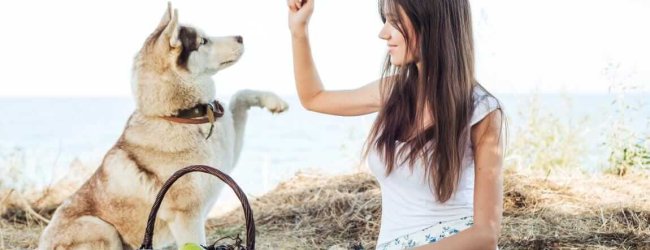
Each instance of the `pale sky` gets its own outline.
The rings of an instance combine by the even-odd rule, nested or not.
[[[512,93],[528,93],[535,90],[543,92],[606,93],[611,82],[603,73],[608,64],[620,64],[616,79],[650,90],[650,31],[650,0],[472,0],[479,80],[493,92]],[[147,36],[152,32],[166,8],[166,1],[70,1],[22,0],[3,3],[0,13],[0,27],[3,34],[0,40],[0,97],[67,96],[131,96],[130,73],[133,57]],[[246,51],[240,62],[215,76],[218,95],[227,95],[244,88],[270,90],[283,95],[295,95],[285,0],[184,0],[171,2],[178,9],[181,23],[192,24],[212,35],[243,35]],[[377,11],[377,0],[317,0],[311,30],[315,60],[327,89],[355,88],[378,78],[386,49],[385,42],[377,38],[381,24]]]

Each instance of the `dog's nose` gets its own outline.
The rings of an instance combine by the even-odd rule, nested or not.
[[[235,39],[238,43],[243,44],[243,37],[241,36],[235,36]]]

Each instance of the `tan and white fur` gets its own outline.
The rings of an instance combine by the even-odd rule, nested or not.
[[[242,37],[207,37],[195,28],[178,24],[178,12],[169,6],[158,27],[148,38],[134,60],[132,76],[132,85],[137,107],[129,119],[119,140],[106,154],[101,165],[90,179],[57,209],[50,223],[41,235],[38,249],[138,249],[142,240],[148,215],[156,195],[163,183],[176,171],[186,166],[200,164],[216,167],[229,174],[237,162],[243,143],[243,138],[248,109],[253,106],[263,107],[274,113],[287,111],[288,105],[273,93],[249,90],[241,91],[234,95],[224,115],[215,122],[213,134],[206,140],[210,124],[197,125],[174,123],[161,118],[173,115],[179,110],[190,108],[201,103],[208,103],[215,98],[215,87],[211,76],[236,62],[243,53]],[[154,234],[154,248],[158,249],[175,243],[179,247],[189,242],[206,244],[204,224],[208,213],[215,202],[223,184],[219,179],[206,174],[192,173],[178,180],[167,194],[159,211]]]

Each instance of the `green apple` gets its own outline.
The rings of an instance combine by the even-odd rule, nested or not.
[[[205,250],[202,247],[194,243],[187,243],[183,245],[182,250]]]

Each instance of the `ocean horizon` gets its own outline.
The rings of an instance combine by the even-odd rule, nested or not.
[[[9,118],[0,120],[0,173],[12,166],[18,166],[23,173],[20,179],[0,181],[0,184],[14,188],[29,186],[42,187],[53,183],[64,176],[73,162],[79,162],[88,167],[97,168],[104,155],[118,139],[129,116],[134,111],[134,101],[129,97],[75,98],[39,98],[0,98],[0,112]],[[301,107],[297,96],[283,96],[290,106],[289,112],[277,115],[253,107],[249,112],[243,149],[238,163],[231,175],[249,195],[257,196],[269,191],[279,183],[302,171],[333,175],[358,171],[361,163],[361,149],[374,119],[375,114],[356,117],[339,117],[310,112]],[[606,149],[602,147],[613,119],[624,120],[633,131],[648,133],[650,126],[650,108],[647,103],[649,94],[627,95],[623,98],[608,94],[495,94],[503,104],[508,119],[509,137],[515,136],[534,106],[544,113],[549,113],[568,126],[582,125],[585,151],[585,168],[593,172],[606,166]],[[236,198],[228,191],[220,199],[231,201]],[[625,101],[627,107],[617,108],[616,99]],[[228,97],[218,97],[224,103],[228,103]],[[538,100],[536,105],[531,101],[534,97]]]

